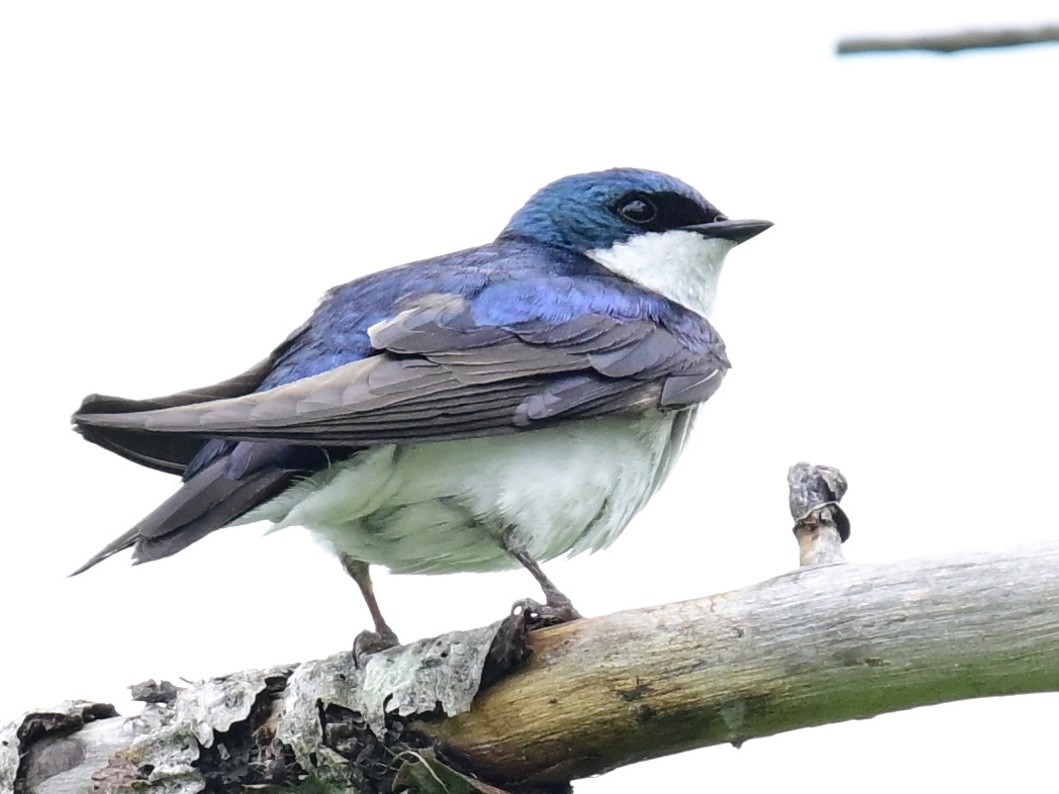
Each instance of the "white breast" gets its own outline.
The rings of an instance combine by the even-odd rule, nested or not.
[[[365,562],[385,565],[398,573],[439,573],[507,568],[517,565],[497,544],[496,535],[511,530],[533,558],[543,561],[566,553],[598,550],[612,543],[660,484],[681,448],[692,417],[692,411],[665,414],[653,413],[635,419],[612,417],[587,420],[514,435],[418,445],[382,447],[366,450],[298,485],[245,517],[243,521],[269,519],[279,527],[296,524],[311,529],[333,548]]]
[[[705,317],[710,316],[716,295],[719,277],[725,256],[736,245],[732,241],[716,238],[707,238],[694,231],[672,230],[662,233],[649,233],[635,236],[610,248],[588,251],[588,256],[614,272]]]

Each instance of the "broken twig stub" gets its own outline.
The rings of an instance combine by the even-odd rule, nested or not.
[[[846,563],[840,546],[850,536],[850,522],[839,504],[848,487],[846,479],[836,467],[816,466],[800,461],[788,470],[789,502],[792,516],[795,520],[794,533],[799,543],[801,567]]]

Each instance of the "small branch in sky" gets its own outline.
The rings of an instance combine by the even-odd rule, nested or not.
[[[899,37],[853,37],[841,39],[837,46],[837,55],[866,53],[924,51],[948,54],[964,50],[1008,47],[1034,44],[1059,42],[1059,25],[1043,25],[1035,28],[990,30],[976,30],[939,34],[927,34]]]

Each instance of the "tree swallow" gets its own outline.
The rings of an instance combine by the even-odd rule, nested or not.
[[[552,620],[577,617],[571,603],[542,572],[537,561],[604,548],[612,543],[664,480],[679,453],[698,406],[717,390],[729,366],[722,340],[708,321],[723,260],[733,247],[770,227],[766,220],[730,220],[687,184],[664,174],[632,168],[563,177],[535,194],[492,243],[371,274],[330,290],[309,319],[257,366],[221,384],[145,401],[89,395],[72,420],[86,439],[137,463],[182,476],[176,493],[83,565],[77,573],[130,546],[138,563],[172,555],[222,526],[259,521],[307,527],[333,549],[361,589],[376,630],[364,633],[364,648],[397,643],[374,598],[367,566],[384,565],[396,573],[434,574],[525,566],[545,591],[539,614]]]

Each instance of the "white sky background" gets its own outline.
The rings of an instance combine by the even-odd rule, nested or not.
[[[0,602],[5,605],[0,671],[0,717],[74,696],[114,701],[128,714],[126,685],[147,678],[192,678],[326,655],[346,648],[369,617],[341,568],[297,529],[261,538],[261,525],[219,532],[173,559],[133,569],[120,557],[75,580],[64,575],[166,497],[176,482],[86,444],[68,429],[68,416],[87,392],[147,397],[221,380],[259,360],[308,314],[325,288],[380,268],[489,241],[532,191],[559,175],[623,164],[667,170],[693,184],[730,215],[771,218],[777,226],[729,257],[715,319],[735,367],[700,419],[690,447],[665,488],[609,552],[545,567],[586,615],[694,597],[751,584],[797,565],[786,502],[785,469],[798,459],[837,465],[849,476],[853,563],[992,549],[1056,537],[1052,492],[1059,471],[1054,368],[1059,284],[1056,210],[1059,47],[1040,47],[954,56],[833,57],[839,35],[1049,21],[1055,3],[497,4],[362,12],[356,3],[5,3],[0,13],[0,159],[5,517],[0,535]],[[816,792],[893,789],[1036,790],[1054,785],[1057,695],[954,704],[710,749],[629,768],[577,785],[578,792],[641,791],[664,785],[810,788],[795,770],[827,757],[831,778],[811,784]],[[399,578],[378,573],[378,597],[404,640],[491,621],[537,587],[526,573]]]

